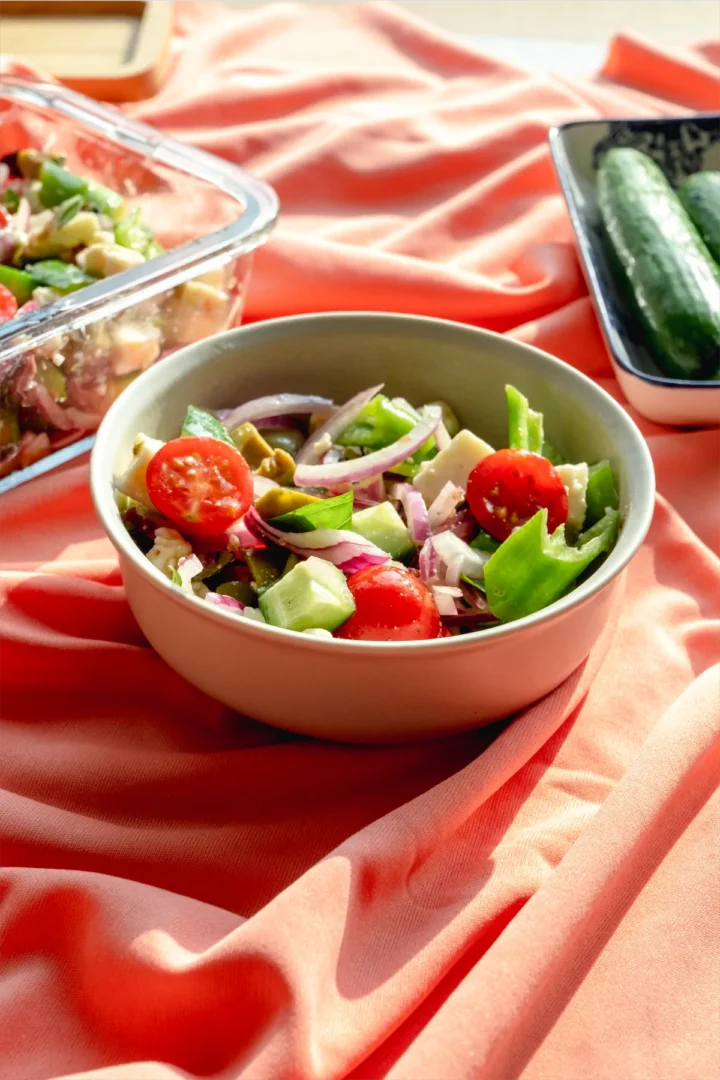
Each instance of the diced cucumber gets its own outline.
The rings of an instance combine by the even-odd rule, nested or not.
[[[260,596],[259,601],[260,608],[268,624],[299,632],[309,629],[335,630],[355,612],[355,604],[342,571],[329,562],[313,556],[295,566],[291,571]]]
[[[399,558],[415,548],[409,532],[400,515],[390,502],[384,502],[352,514],[351,528],[394,558]]]

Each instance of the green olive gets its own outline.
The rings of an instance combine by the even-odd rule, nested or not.
[[[279,428],[275,429],[264,429],[262,434],[271,447],[284,450],[293,457],[297,455],[305,440],[305,436],[300,430],[292,428]]]

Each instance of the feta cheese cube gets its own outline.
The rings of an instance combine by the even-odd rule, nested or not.
[[[577,529],[581,529],[586,515],[586,493],[589,476],[589,468],[585,462],[577,464],[564,464],[555,467],[568,493],[569,510],[568,515],[568,524]]]
[[[155,439],[141,433],[137,436],[133,448],[133,458],[127,470],[120,478],[116,478],[115,485],[117,489],[128,497],[147,506],[152,506],[147,487],[146,476],[149,463],[154,454],[164,445],[163,441]]]
[[[179,561],[184,558],[188,558],[192,553],[191,545],[175,529],[161,527],[155,530],[154,546],[147,554],[147,558],[166,576],[171,577],[173,569],[177,570]]]
[[[467,429],[462,429],[453,438],[448,446],[437,454],[435,458],[423,464],[414,481],[415,488],[419,490],[428,506],[435,500],[445,485],[449,483],[465,489],[470,474],[477,464],[494,452],[492,447]]]

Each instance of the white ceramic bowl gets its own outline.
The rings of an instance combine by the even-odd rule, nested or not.
[[[654,481],[652,463],[642,436],[623,410],[588,378],[543,352],[504,337],[451,322],[398,315],[347,313],[285,318],[252,325],[192,345],[145,372],[120,396],[101,425],[92,455],[91,486],[99,517],[118,552],[129,603],[147,639],[173,668],[210,695],[258,720],[300,733],[337,740],[373,742],[425,738],[482,725],[519,710],[558,686],[586,659],[621,591],[621,573],[645,537],[653,511]],[[547,434],[571,460],[610,459],[618,479],[624,524],[616,547],[597,572],[565,598],[527,619],[472,635],[409,644],[320,640],[242,619],[179,591],[150,564],[125,531],[113,497],[113,477],[126,466],[138,431],[167,440],[178,434],[188,403],[215,409],[276,391],[319,393],[341,402],[364,387],[382,381],[391,395],[401,395],[418,404],[443,397],[457,410],[462,423],[496,446],[506,445],[505,383],[514,383],[545,416]]]

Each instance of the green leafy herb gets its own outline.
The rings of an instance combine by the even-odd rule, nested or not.
[[[172,583],[178,586],[182,586],[182,579],[177,569],[173,567],[171,569],[171,577]]]
[[[224,442],[232,446],[235,445],[229,434],[221,422],[209,412],[191,405],[187,409],[186,415],[182,428],[182,435],[213,438]]]
[[[26,265],[26,270],[31,277],[35,285],[42,285],[51,287],[62,293],[68,293],[93,283],[96,279],[75,265],[66,263],[59,259],[49,259]]]
[[[35,286],[32,277],[24,271],[15,268],[0,264],[0,283],[10,290],[16,298],[19,306],[21,306],[31,299],[33,290]]]
[[[59,227],[67,225],[77,214],[82,208],[84,204],[83,196],[79,194],[66,200],[57,207],[56,212],[56,220]]]
[[[155,243],[152,231],[142,220],[142,211],[137,207],[129,216],[118,222],[113,229],[116,242],[123,247],[135,250],[145,255],[150,244]]]
[[[353,492],[349,491],[341,495],[309,504],[272,519],[269,523],[274,527],[289,532],[304,532],[322,528],[327,529],[343,530],[350,528],[352,518]]]

